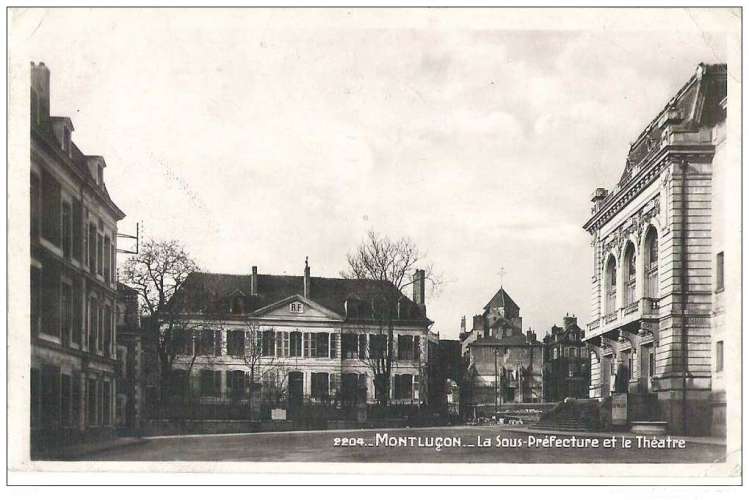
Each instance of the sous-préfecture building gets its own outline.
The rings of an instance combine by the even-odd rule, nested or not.
[[[186,320],[182,334],[184,338],[173,368],[182,374],[180,391],[186,389],[193,399],[204,405],[218,404],[225,400],[244,401],[258,412],[263,407],[287,409],[291,418],[306,405],[327,404],[377,404],[386,401],[391,404],[419,406],[427,399],[427,365],[432,348],[435,354],[439,339],[430,333],[425,303],[425,271],[417,270],[413,276],[413,298],[406,297],[389,282],[360,279],[312,277],[309,265],[305,261],[304,274],[300,276],[259,274],[253,265],[251,274],[237,275],[196,272],[189,276],[181,289],[186,298]],[[392,324],[392,342],[388,338],[388,326]],[[384,300],[384,296],[395,297],[394,301]]]
[[[621,179],[611,190],[597,188],[592,196],[592,214],[583,227],[592,236],[592,321],[587,325],[585,340],[592,348],[590,397],[603,399],[615,393],[628,393],[628,421],[665,421],[671,434],[707,435],[725,432],[726,399],[723,378],[725,351],[738,343],[739,285],[740,254],[737,236],[739,171],[726,152],[727,66],[702,64],[631,145]]]

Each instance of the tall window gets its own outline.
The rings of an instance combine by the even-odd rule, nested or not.
[[[242,398],[245,394],[245,380],[246,376],[244,372],[240,370],[236,370],[227,372],[227,386],[230,397],[237,399]]]
[[[625,273],[626,277],[625,298],[625,305],[629,305],[634,303],[636,299],[635,295],[636,285],[636,252],[633,244],[628,243],[625,253],[625,260],[626,266]]]
[[[398,360],[411,360],[415,359],[414,354],[414,347],[413,336],[409,335],[398,335]]]
[[[111,385],[109,381],[102,381],[102,405],[103,421],[103,425],[111,425],[111,412],[112,408],[111,399]]]
[[[198,344],[198,355],[205,356],[221,356],[221,332],[214,330],[203,330],[200,337],[200,341]]]
[[[311,373],[311,397],[318,399],[325,399],[329,397],[329,373]]]
[[[716,372],[722,372],[724,368],[724,345],[723,341],[717,341],[716,344]]]
[[[62,283],[61,288],[61,307],[62,311],[61,318],[61,329],[63,345],[69,345],[71,339],[73,324],[73,313],[72,290],[70,285],[66,283]]]
[[[369,336],[369,357],[372,359],[382,359],[386,357],[387,353],[387,336],[383,334],[375,334]]]
[[[103,238],[101,233],[97,233],[97,238],[96,255],[97,265],[96,270],[97,274],[102,275],[103,271]]]
[[[106,356],[110,356],[112,347],[112,313],[110,305],[105,305],[103,309],[103,349]]]
[[[615,312],[616,308],[616,286],[617,288],[616,276],[617,272],[616,267],[616,262],[613,256],[610,256],[606,265],[606,281],[605,286],[606,304],[606,315]]]
[[[648,231],[646,238],[645,246],[646,250],[645,254],[646,260],[645,264],[646,278],[646,293],[648,298],[658,299],[660,296],[658,279],[658,263],[659,259],[658,244],[658,236],[656,230],[651,227]]]
[[[358,358],[359,348],[358,344],[359,336],[356,334],[342,334],[342,359],[354,359]]]
[[[96,242],[97,236],[96,227],[94,223],[90,223],[88,233],[88,257],[89,269],[92,273],[96,273]]]
[[[86,391],[87,395],[87,426],[92,427],[98,425],[97,418],[97,382],[93,379],[87,379]]]
[[[51,261],[47,261],[41,275],[42,281],[42,293],[41,308],[40,312],[42,321],[41,330],[45,334],[60,338],[60,308],[61,304],[60,299],[61,290],[60,283],[60,269]]]
[[[275,331],[266,331],[262,333],[262,356],[275,356]]]
[[[303,355],[302,350],[302,332],[291,332],[289,335],[289,357],[300,357]]]
[[[82,234],[83,230],[82,219],[82,208],[80,200],[74,199],[72,203],[72,257],[81,262],[82,242]]]
[[[88,346],[89,352],[95,352],[97,343],[98,333],[98,307],[96,298],[92,297],[89,300],[89,325],[88,332],[89,330]]]
[[[172,332],[172,336],[174,349],[176,355],[181,355],[192,356],[193,352],[193,333],[191,329],[187,331],[179,329]]]
[[[244,356],[245,348],[245,332],[240,330],[230,331],[227,334],[227,355],[235,357],[240,357]]]
[[[724,252],[719,252],[716,256],[716,291],[719,292],[724,290]]]
[[[413,398],[413,376],[408,374],[404,374],[402,375],[396,375],[394,378],[394,391],[395,399],[409,399]]]
[[[72,290],[72,333],[71,338],[72,342],[82,347],[81,342],[83,325],[82,310],[82,293],[80,279],[74,278]]]
[[[305,333],[305,357],[326,358],[330,356],[329,334],[320,332],[321,333]]]
[[[110,263],[111,253],[110,246],[111,244],[109,236],[105,236],[104,241],[103,257],[104,261],[103,271],[105,282],[106,284],[110,284],[111,273],[110,272]]]
[[[71,204],[64,202],[62,205],[62,242],[63,256],[68,259],[71,255],[72,235],[72,213]]]
[[[50,242],[60,247],[61,206],[61,187],[59,182],[50,174],[42,170],[42,205],[43,215],[42,226],[43,236]]]

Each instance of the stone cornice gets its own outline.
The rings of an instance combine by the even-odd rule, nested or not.
[[[598,230],[656,179],[668,163],[680,161],[711,161],[715,147],[711,144],[692,144],[690,145],[670,145],[663,148],[643,167],[617,191],[610,194],[599,209],[593,214],[583,226],[586,231],[593,233]]]

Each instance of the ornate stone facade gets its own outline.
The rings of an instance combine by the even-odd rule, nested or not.
[[[708,434],[711,427],[711,306],[714,296],[715,265],[711,229],[716,223],[716,214],[712,213],[714,158],[718,149],[715,130],[725,124],[725,107],[720,107],[726,95],[726,65],[700,65],[696,72],[631,146],[624,172],[614,190],[597,189],[594,194],[592,215],[583,227],[591,234],[593,243],[592,320],[587,326],[585,339],[592,348],[590,397],[606,398],[613,392],[629,392],[629,420],[654,419],[667,421],[672,434]]]

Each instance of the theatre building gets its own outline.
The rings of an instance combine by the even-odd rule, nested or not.
[[[187,300],[187,318],[174,369],[179,372],[190,396],[204,405],[229,401],[239,403],[258,398],[254,411],[265,405],[287,409],[292,413],[308,403],[341,407],[345,403],[376,404],[384,399],[380,391],[389,390],[388,403],[396,405],[417,405],[427,401],[427,369],[429,350],[438,347],[438,339],[427,330],[431,322],[425,314],[425,271],[417,270],[413,276],[413,296],[409,298],[397,291],[391,283],[357,279],[313,277],[306,262],[303,276],[259,274],[254,265],[250,274],[241,275],[192,273],[182,287]],[[383,293],[398,295],[394,310],[385,312],[381,309]],[[387,328],[378,318],[391,317],[393,328],[392,348],[388,349]],[[384,367],[389,356],[390,369]]]
[[[735,302],[723,300],[728,284],[725,273],[729,266],[738,273],[738,247],[716,237],[737,228],[726,228],[727,211],[739,208],[722,198],[738,199],[738,181],[731,189],[728,180],[736,177],[737,167],[726,160],[725,138],[727,66],[699,64],[695,72],[632,143],[622,175],[612,189],[595,189],[591,216],[583,226],[591,235],[592,320],[587,326],[584,339],[591,348],[591,368],[590,397],[605,399],[615,393],[627,393],[627,420],[666,421],[669,434],[709,435],[714,416],[719,419],[725,408],[725,398],[712,394],[719,384],[715,374],[723,369],[723,344],[738,345],[738,329],[732,332],[720,321],[722,310]],[[730,293],[739,294],[735,287]]]
[[[102,157],[83,154],[72,140],[73,124],[69,118],[50,116],[50,72],[43,63],[31,64],[30,162],[30,331],[31,353],[30,388],[31,456],[85,440],[111,439],[114,430],[113,413],[115,389],[116,328],[115,323],[116,293],[116,246],[117,224],[125,215],[112,201],[106,187],[104,173],[106,165]]]

